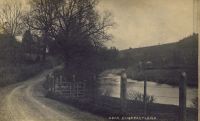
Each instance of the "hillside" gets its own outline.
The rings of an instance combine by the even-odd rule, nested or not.
[[[142,63],[143,67],[149,80],[156,80],[160,82],[164,83],[170,79],[172,84],[178,84],[173,81],[177,81],[179,77],[179,72],[182,71],[186,71],[188,74],[189,81],[189,85],[197,85],[198,75],[197,77],[198,65],[198,35],[196,34],[192,34],[194,35],[185,38],[177,42],[167,44],[152,46],[140,48],[130,49],[120,51],[121,65],[125,66],[127,68],[128,72],[128,76],[129,76],[134,79],[143,79],[139,73],[138,74],[139,68],[139,63]]]

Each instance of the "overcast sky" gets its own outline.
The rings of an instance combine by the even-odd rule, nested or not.
[[[193,33],[193,0],[98,0],[100,1],[97,7],[100,12],[109,10],[113,15],[114,22],[116,23],[115,27],[108,31],[114,36],[113,40],[107,43],[108,46],[115,46],[119,49],[126,49],[130,47],[135,48],[140,47],[160,44],[178,41],[179,40]],[[0,0],[0,4],[1,3],[5,0]],[[20,0],[25,3],[26,0]]]
[[[115,46],[120,49],[125,49],[131,47],[133,48],[153,45],[167,43],[177,41],[193,33],[193,0],[100,0],[98,7],[99,11],[109,10],[113,14],[114,20],[117,24],[110,32],[114,36],[113,40],[106,44],[110,46]]]

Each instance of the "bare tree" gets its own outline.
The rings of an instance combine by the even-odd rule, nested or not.
[[[112,23],[110,14],[108,12],[100,16],[96,11],[95,5],[96,6],[98,2],[95,0],[59,0],[61,1],[53,0],[32,0],[31,7],[32,5],[32,9],[29,15],[26,19],[26,23],[32,28],[40,31],[43,37],[43,40],[45,47],[48,46],[49,40],[54,40],[60,53],[61,53],[67,58],[71,58],[76,55],[73,53],[79,51],[80,53],[85,52],[82,50],[93,49],[102,46],[105,40],[109,40],[111,36],[107,33],[107,29],[113,25],[113,21]],[[80,48],[77,50],[75,49]]]
[[[60,32],[64,34],[65,38],[68,38],[65,40],[71,40],[71,41],[87,39],[88,40],[89,38],[91,42],[92,41],[95,46],[101,45],[104,39],[105,40],[109,40],[111,36],[110,36],[106,33],[106,29],[113,26],[113,23],[111,19],[111,14],[108,12],[101,16],[96,12],[95,6],[96,6],[98,2],[95,0],[66,0],[68,1],[64,4],[62,6],[57,13],[59,17],[58,16],[59,25],[55,26],[56,27],[58,26]],[[55,30],[57,29],[52,29]]]
[[[103,15],[99,15],[96,10],[95,6],[99,3],[95,0],[67,0],[58,10],[57,14],[58,16],[56,24],[52,30],[57,31],[53,33],[58,33],[56,36],[56,44],[60,51],[65,56],[66,62],[73,62],[82,64],[81,63],[81,62],[74,61],[74,58],[78,58],[79,61],[82,61],[82,59],[87,58],[91,54],[93,54],[96,49],[103,46],[104,42],[110,39],[111,36],[107,33],[107,29],[113,26],[113,23],[111,19],[111,15],[108,11]]]
[[[0,26],[3,31],[4,32],[9,35],[14,37],[15,36],[20,33],[21,27],[22,27],[22,23],[21,19],[22,15],[21,4],[18,2],[14,0],[9,0],[11,1],[6,1],[0,10]]]
[[[54,0],[33,0],[29,3],[31,3],[31,11],[29,13],[28,12],[24,18],[23,16],[25,24],[27,25],[29,29],[32,29],[38,31],[39,35],[40,33],[42,37],[43,49],[43,60],[45,60],[46,54],[46,49],[47,49],[50,38],[50,36],[49,34],[53,25],[53,24],[56,20],[56,11],[57,7],[61,2],[61,0],[60,1]]]

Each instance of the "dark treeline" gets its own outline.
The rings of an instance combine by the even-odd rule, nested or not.
[[[112,37],[107,33],[107,29],[113,26],[110,13],[106,12],[100,16],[96,10],[97,0],[63,0],[59,1],[55,0],[32,0],[31,4],[31,11],[26,13],[23,19],[27,27],[33,32],[38,34],[39,32],[41,38],[42,56],[42,60],[45,60],[46,56],[46,50],[49,50],[48,54],[54,56],[58,56],[62,59],[65,64],[66,75],[76,75],[76,77],[82,80],[88,79],[88,77],[92,77],[89,75],[96,75],[105,66],[105,62],[109,60],[102,53],[108,53],[111,51],[105,48],[104,43]]]
[[[48,62],[48,57],[52,57],[57,58],[64,63],[65,67],[63,71],[65,76],[71,76],[76,75],[76,79],[81,81],[84,80],[88,80],[89,83],[93,83],[98,74],[102,71],[109,68],[113,68],[118,65],[117,62],[117,56],[119,55],[119,51],[115,47],[107,48],[104,43],[113,37],[106,31],[114,25],[114,22],[112,20],[112,15],[107,11],[101,14],[100,15],[96,9],[97,2],[99,1],[93,0],[32,0],[29,2],[30,8],[26,11],[22,11],[20,4],[16,3],[12,3],[7,2],[1,10],[0,22],[0,26],[2,30],[2,34],[1,43],[6,43],[1,45],[1,58],[4,58],[6,62],[10,61],[10,64],[34,64]],[[22,35],[22,41],[20,42],[16,40],[16,36],[20,36],[18,35]]]
[[[32,58],[28,52],[24,49],[26,47],[22,44],[24,43],[19,42],[13,37],[7,34],[3,33],[4,34],[0,34],[0,86],[6,86],[6,85],[15,83],[21,81],[23,81],[29,78],[42,71],[43,69],[51,67],[51,66],[43,62],[36,62],[35,59]]]

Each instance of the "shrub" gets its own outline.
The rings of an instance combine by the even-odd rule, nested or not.
[[[143,102],[143,100],[144,94],[137,92],[129,91],[127,95],[129,99],[133,101],[134,102]],[[147,95],[146,98],[147,105],[149,103],[154,103],[155,101],[155,97],[150,95]]]

